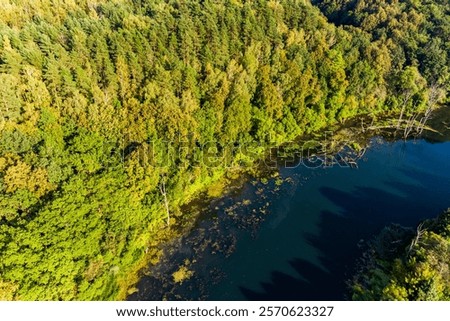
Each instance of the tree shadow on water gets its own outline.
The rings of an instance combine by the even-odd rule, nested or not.
[[[260,283],[262,290],[259,291],[240,286],[241,293],[249,300],[325,300],[346,300],[349,296],[347,281],[353,275],[357,259],[361,256],[367,240],[371,240],[383,227],[392,223],[396,223],[407,226],[413,226],[423,219],[424,215],[433,216],[437,214],[436,204],[428,204],[424,202],[418,204],[412,200],[423,197],[424,193],[429,193],[427,184],[412,185],[388,182],[387,186],[394,187],[398,192],[366,187],[357,187],[350,193],[333,188],[325,187],[320,188],[321,194],[338,207],[339,211],[322,211],[319,226],[321,232],[319,236],[307,235],[307,241],[318,250],[322,267],[300,258],[294,258],[288,262],[301,277],[291,275],[278,271],[272,271],[270,282],[264,282]],[[300,213],[291,213],[288,215],[300,215]]]

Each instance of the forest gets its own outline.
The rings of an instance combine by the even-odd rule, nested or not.
[[[354,300],[384,300],[409,301],[416,300],[425,301],[450,300],[450,256],[450,209],[435,219],[422,222],[415,230],[393,225],[386,228],[381,233],[372,243],[369,250],[361,261],[360,271],[350,283],[352,288]]]
[[[203,0],[80,0],[0,0],[0,300],[122,300],[131,292],[141,266],[158,259],[157,245],[184,216],[179,207],[234,169],[249,166],[271,147],[357,116],[364,116],[374,120],[382,116],[394,117],[400,124],[414,115],[425,114],[450,101],[450,3],[446,0],[304,0]],[[251,153],[235,147],[241,145],[252,146]]]

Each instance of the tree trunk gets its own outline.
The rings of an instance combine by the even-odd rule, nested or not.
[[[167,226],[170,227],[170,217],[169,204],[168,202],[166,189],[165,184],[165,180],[163,179],[161,184],[159,188],[164,200],[164,205],[166,210],[167,218]]]
[[[400,125],[403,118],[403,116],[405,112],[406,106],[408,102],[412,95],[410,92],[406,92],[404,97],[402,107],[398,121],[397,127],[397,131],[400,127]]]

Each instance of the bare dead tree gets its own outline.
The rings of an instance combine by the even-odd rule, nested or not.
[[[436,83],[434,83],[429,89],[427,108],[424,115],[419,122],[419,124],[417,130],[420,135],[423,131],[426,123],[431,115],[437,104],[442,98],[443,94],[443,90],[442,85],[440,85]]]
[[[418,116],[419,116],[419,113],[415,113],[417,114],[410,116],[405,127],[403,136],[405,140],[408,137],[414,128],[414,125]]]
[[[416,230],[416,235],[410,244],[407,252],[407,256],[409,256],[415,246],[419,243],[421,238],[425,232],[427,230],[423,228],[424,223],[423,222],[419,224]]]
[[[401,111],[399,117],[397,125],[397,130],[400,129],[400,125],[403,119],[403,116],[405,112],[407,104],[410,99],[413,95],[413,94],[412,90],[406,90],[404,93],[404,94]]]
[[[168,200],[167,195],[166,187],[165,183],[165,179],[164,176],[159,187],[162,197],[163,195],[164,206],[166,211],[167,217],[167,226],[170,227],[170,213]]]

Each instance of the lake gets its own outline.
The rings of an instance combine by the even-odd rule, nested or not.
[[[423,139],[388,141],[378,136],[370,140],[369,147],[363,157],[357,161],[357,166],[335,166],[312,168],[302,165],[293,168],[279,167],[276,174],[267,179],[250,179],[239,188],[198,208],[202,213],[196,224],[188,234],[166,246],[166,254],[161,263],[150,269],[151,276],[143,276],[137,287],[139,291],[130,296],[131,300],[346,300],[349,294],[346,282],[353,275],[356,263],[370,241],[386,226],[392,223],[415,227],[422,219],[435,217],[450,206],[450,142],[434,143]],[[189,279],[178,283],[174,282],[172,274],[183,266],[193,273]]]

